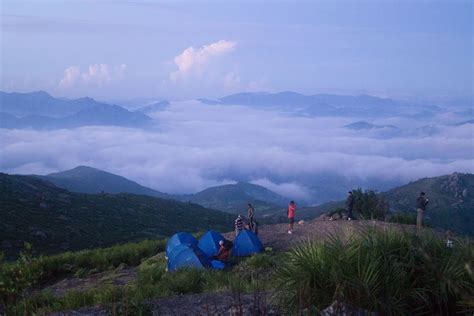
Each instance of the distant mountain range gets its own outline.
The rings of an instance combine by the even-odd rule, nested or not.
[[[55,98],[45,92],[22,93],[12,93],[0,92],[0,127],[5,128],[26,128],[47,129],[70,128],[83,126],[98,125],[136,127],[146,127],[151,122],[151,118],[140,112],[131,112],[119,106],[98,102],[90,98],[84,98],[73,100]]]
[[[140,98],[125,99],[127,100],[119,99],[115,99],[112,101],[106,101],[106,103],[109,103],[116,104],[125,108],[131,111],[135,111],[150,105],[164,102],[168,102],[168,101],[161,98],[156,98],[138,97]]]
[[[230,213],[239,214],[237,213],[246,214],[247,204],[252,203],[256,209],[258,217],[270,214],[276,211],[287,204],[289,200],[266,188],[255,184],[241,182],[236,184],[231,184],[213,187],[206,189],[195,194],[177,195],[173,195],[157,191],[120,176],[87,166],[79,166],[73,169],[43,176],[34,176],[50,182],[59,187],[73,192],[93,194],[102,193],[129,193],[176,200],[195,203],[205,207],[219,210]]]
[[[392,115],[400,116],[401,115],[411,116],[424,115],[431,115],[441,110],[439,107],[427,104],[421,104],[410,102],[377,97],[368,95],[360,95],[356,96],[325,94],[305,95],[290,91],[275,93],[239,93],[223,97],[215,100],[205,99],[197,99],[201,102],[206,104],[243,105],[262,108],[278,108],[291,111],[295,111],[301,114],[314,115],[324,115],[353,116],[362,115],[366,117],[380,117]]]
[[[148,114],[166,109],[170,104],[168,101],[164,100],[165,101],[161,101],[145,106],[141,107],[134,111],[137,112],[147,114]]]
[[[360,121],[344,126],[344,127],[355,130],[364,130],[383,129],[388,129],[398,131],[399,129],[398,127],[391,125],[378,125],[370,123],[364,121]]]
[[[70,250],[110,246],[114,244],[153,238],[161,238],[179,231],[194,231],[214,229],[221,231],[228,231],[233,229],[234,216],[219,211],[207,209],[195,204],[126,193],[118,194],[91,194],[74,193],[57,187],[47,181],[31,176],[19,176],[0,173],[0,250],[9,258],[14,258],[23,247],[24,242],[30,242],[36,254],[50,254]]]
[[[465,234],[474,235],[474,174],[469,174],[456,173],[449,175],[421,179],[402,186],[397,187],[379,194],[386,198],[389,203],[391,212],[410,212],[415,215],[416,210],[415,203],[416,199],[421,191],[425,192],[430,201],[427,208],[426,215],[430,220],[433,226],[445,229],[449,229],[455,232]],[[298,214],[302,219],[312,219],[339,207],[344,207],[344,201],[328,202],[314,207],[303,208]]]
[[[454,124],[456,126],[460,126],[470,124],[474,124],[474,119],[472,119],[464,121]]]

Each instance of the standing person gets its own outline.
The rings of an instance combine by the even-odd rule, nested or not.
[[[349,191],[348,194],[346,201],[346,205],[348,214],[347,220],[350,221],[351,221],[353,217],[353,213],[354,199],[352,191]]]
[[[425,194],[425,192],[421,192],[419,196],[416,201],[417,213],[417,228],[422,228],[423,226],[423,224],[424,212],[429,201],[426,197]]]
[[[255,210],[251,203],[248,203],[248,207],[247,209],[248,215],[249,227],[251,231],[254,231],[254,221],[253,219]]]
[[[291,201],[288,207],[287,215],[289,222],[289,227],[288,234],[292,234],[293,230],[295,214],[296,209],[296,205],[294,201]]]
[[[235,225],[235,236],[237,237],[240,232],[244,229],[244,221],[240,214],[239,214],[234,223]]]

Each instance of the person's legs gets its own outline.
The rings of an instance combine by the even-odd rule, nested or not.
[[[422,228],[423,226],[423,216],[424,211],[421,209],[417,209],[417,228]]]
[[[288,233],[289,233],[291,234],[293,230],[294,220],[294,218],[289,218],[289,229]]]
[[[352,208],[348,208],[348,213],[347,217],[348,215],[348,220],[352,220],[353,216],[352,212]]]

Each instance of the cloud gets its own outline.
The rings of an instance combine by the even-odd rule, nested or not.
[[[340,127],[355,121],[360,121],[361,117],[301,117],[278,112],[240,106],[204,105],[196,101],[173,102],[166,110],[151,114],[157,124],[156,129],[149,130],[115,127],[84,127],[67,130],[42,131],[0,129],[0,170],[9,173],[45,173],[64,170],[80,165],[89,165],[121,175],[161,191],[173,193],[191,193],[211,186],[234,181],[249,181],[263,185],[290,198],[322,201],[322,190],[340,191],[343,197],[347,187],[379,183],[400,184],[423,177],[447,174],[454,172],[474,172],[474,153],[472,149],[473,125],[443,127],[437,122],[430,122],[440,126],[439,134],[429,136],[416,134],[388,139],[373,138],[369,132],[347,130]],[[415,122],[409,121],[414,129],[428,123],[424,121]]]
[[[114,81],[121,80],[124,76],[127,66],[123,64],[115,66],[110,66],[107,64],[93,64],[89,65],[86,71],[82,72],[80,66],[71,66],[65,69],[64,73],[64,77],[59,81],[59,87],[64,89],[79,85],[92,85],[100,87],[109,84]]]
[[[239,75],[233,72],[230,72],[226,74],[224,78],[224,88],[227,90],[232,90],[239,89],[239,88],[241,84],[241,79]]]
[[[265,178],[261,178],[263,179],[258,179],[251,181],[251,183],[263,186],[279,194],[284,197],[288,197],[291,199],[307,201],[311,199],[311,191],[304,186],[294,182],[288,183],[281,183],[277,184]]]
[[[74,86],[81,78],[80,66],[70,66],[64,70],[64,77],[60,80],[59,87],[62,88],[68,88]]]
[[[235,48],[237,44],[235,41],[221,40],[198,48],[190,47],[186,48],[183,52],[174,58],[174,62],[178,68],[178,70],[170,73],[169,79],[172,81],[176,81],[187,76],[190,73],[196,71],[203,71],[212,58],[232,52]]]

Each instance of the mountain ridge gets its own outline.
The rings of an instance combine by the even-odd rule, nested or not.
[[[60,172],[53,173],[43,176],[36,176],[51,182],[57,186],[68,190],[74,192],[91,194],[102,193],[102,192],[115,194],[116,193],[126,193],[139,194],[162,198],[171,198],[171,195],[143,186],[134,181],[128,179],[122,176],[88,166],[78,166],[72,169]]]
[[[158,191],[142,185],[125,177],[88,166],[77,166],[75,168],[42,176],[32,175],[50,182],[57,186],[73,192],[90,194],[107,193],[115,194],[120,193],[130,193],[194,203],[210,208],[216,209],[230,213],[246,213],[247,203],[252,203],[256,207],[258,215],[266,214],[287,204],[289,200],[270,190],[265,187],[245,182],[241,182],[208,188],[193,194],[170,194]]]
[[[307,95],[291,91],[283,91],[274,93],[264,92],[245,92],[237,93],[222,97],[215,100],[205,99],[197,99],[204,104],[215,105],[240,105],[258,107],[263,109],[270,108],[275,108],[287,111],[296,112],[303,115],[316,116],[333,116],[331,115],[346,116],[363,115],[367,117],[384,117],[396,115],[401,115],[411,117],[416,117],[421,115],[425,115],[428,109],[430,114],[439,112],[441,108],[437,106],[429,104],[421,104],[416,102],[377,97],[365,94],[355,95],[319,94]]]
[[[257,217],[270,214],[277,211],[288,203],[289,199],[282,196],[264,187],[250,183],[244,182],[237,182],[239,183],[212,187],[208,188],[189,197],[190,201],[210,208],[222,210],[230,213],[246,215],[247,209],[247,204],[250,203],[255,207]]]
[[[66,99],[56,98],[43,91],[28,93],[8,93],[0,91],[0,122],[2,128],[25,128],[48,129],[71,128],[83,126],[98,125],[106,125],[132,127],[147,127],[151,120],[151,118],[144,114],[139,112],[131,112],[120,106],[99,102],[91,98],[87,97],[72,100]]]

